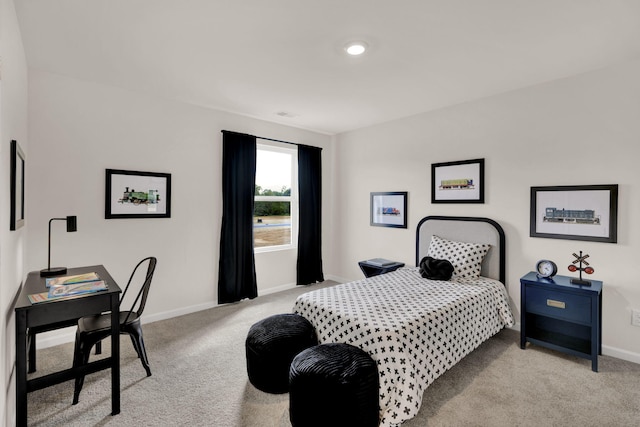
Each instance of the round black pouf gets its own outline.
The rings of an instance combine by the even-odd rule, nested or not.
[[[317,337],[313,326],[308,320],[298,314],[277,314],[264,319],[251,326],[245,343],[248,375],[250,381],[257,389],[270,393],[286,393],[289,389],[289,368],[294,357],[303,350],[317,344]]]
[[[379,377],[376,363],[365,351],[352,345],[341,343],[331,343],[308,348],[296,356],[291,365],[289,377],[290,385],[290,420],[293,427],[330,427],[379,426]]]

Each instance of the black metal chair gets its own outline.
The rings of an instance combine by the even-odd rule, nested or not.
[[[120,300],[122,303],[138,270],[144,263],[148,262],[145,279],[129,311],[120,311],[120,333],[129,335],[138,356],[148,376],[152,376],[144,343],[140,320],[147,298],[157,261],[156,257],[147,257],[138,263],[132,273]],[[73,366],[79,367],[88,363],[91,350],[94,345],[98,344],[104,339],[110,336],[111,320],[111,313],[103,313],[99,315],[83,317],[78,319],[75,344]],[[84,381],[85,372],[83,371],[76,375],[73,404],[77,404]]]

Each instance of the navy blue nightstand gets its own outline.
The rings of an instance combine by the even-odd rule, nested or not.
[[[592,280],[590,287],[570,283],[571,277],[563,276],[555,276],[550,279],[538,278],[536,272],[531,272],[520,279],[521,285],[521,348],[525,349],[527,342],[591,360],[593,372],[597,372],[598,356],[601,352],[602,342],[602,281]]]
[[[367,278],[394,271],[404,266],[406,264],[399,262],[392,262],[388,264],[381,265],[369,263],[370,261],[367,260],[358,262],[359,267]]]

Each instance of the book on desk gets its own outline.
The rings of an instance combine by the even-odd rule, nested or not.
[[[100,279],[96,273],[87,273],[87,274],[54,278],[54,280],[47,279],[46,284],[49,291],[40,293],[32,294],[28,295],[29,301],[33,304],[79,296],[90,293],[100,292],[108,289],[106,282]]]
[[[100,280],[100,278],[96,272],[91,272],[82,274],[67,276],[56,277],[46,278],[45,283],[46,287],[48,288],[53,285],[67,285]]]

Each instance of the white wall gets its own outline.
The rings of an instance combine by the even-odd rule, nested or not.
[[[52,264],[69,266],[103,264],[122,286],[138,260],[150,255],[158,257],[158,265],[144,318],[147,322],[216,305],[221,215],[221,178],[222,130],[231,130],[271,138],[323,147],[324,172],[326,189],[331,185],[331,137],[324,135],[235,115],[151,97],[115,88],[31,70],[29,77],[29,111],[30,151],[28,165],[29,187],[27,220],[29,224],[27,266],[30,271],[44,268],[47,260],[47,225],[49,218],[78,215],[77,233],[66,233],[63,222],[53,223]],[[168,219],[104,219],[105,168],[172,173],[172,217]],[[255,255],[260,295],[282,286],[295,286],[296,255],[294,250]],[[323,229],[329,230],[329,213]],[[331,241],[326,231],[326,242]]]
[[[11,305],[18,290],[25,271],[26,235],[28,224],[16,231],[9,231],[10,196],[9,192],[10,148],[10,140],[17,140],[28,159],[27,118],[27,66],[15,12],[13,0],[0,0],[0,158],[0,258],[0,339],[2,351],[0,353],[0,382],[3,392],[0,401],[0,425],[13,425],[15,417],[15,375],[14,371],[15,349],[15,324]]]
[[[498,221],[506,230],[508,288],[518,319],[520,303],[519,278],[532,269],[538,258],[554,259],[564,274],[571,274],[565,269],[572,259],[571,253],[581,250],[590,254],[595,273],[592,278],[604,281],[603,320],[603,341],[605,353],[640,362],[640,328],[631,325],[631,308],[640,308],[640,284],[638,280],[637,257],[640,252],[640,187],[638,181],[638,162],[640,151],[640,60],[614,67],[505,94],[340,135],[336,142],[335,180],[341,186],[335,200],[333,257],[336,275],[349,279],[362,277],[356,261],[374,257],[384,257],[415,265],[415,227],[421,218],[428,215],[461,215],[489,217]],[[618,244],[610,244],[529,237],[530,186],[583,185],[589,184],[619,184]],[[430,167],[432,163],[485,157],[485,203],[480,205],[430,204]],[[405,230],[369,226],[369,194],[373,191],[409,191],[409,228]]]

